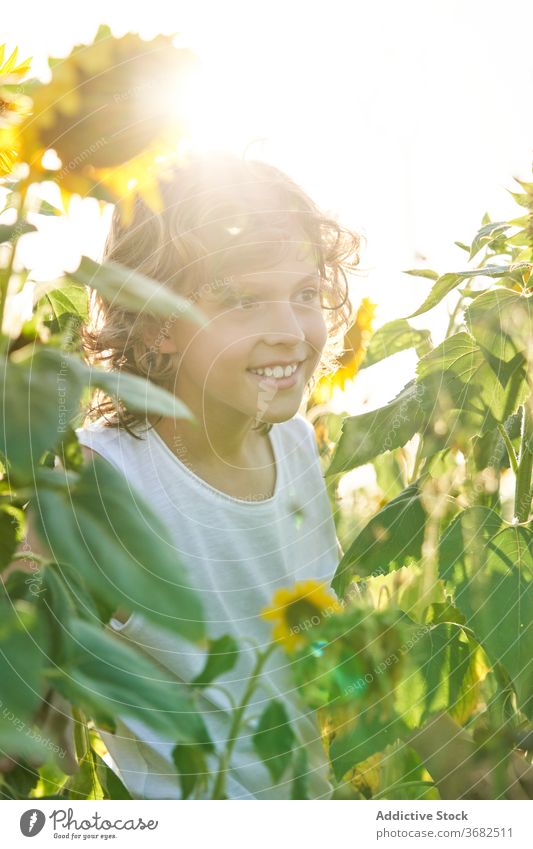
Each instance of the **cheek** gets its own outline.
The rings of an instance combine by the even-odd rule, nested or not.
[[[234,373],[236,366],[246,360],[250,346],[246,339],[241,341],[237,337],[235,331],[214,320],[190,337],[182,361],[183,370],[197,382],[210,381],[214,379],[220,381]]]
[[[309,319],[306,329],[306,333],[307,339],[319,359],[322,352],[328,340],[328,330],[323,312],[316,311]]]

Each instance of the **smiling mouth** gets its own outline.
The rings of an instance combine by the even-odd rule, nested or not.
[[[268,367],[261,369],[246,369],[260,385],[275,387],[279,389],[290,388],[296,384],[302,371],[303,362],[298,362],[285,367],[280,366]]]

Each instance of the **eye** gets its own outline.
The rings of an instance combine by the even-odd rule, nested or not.
[[[301,292],[302,296],[305,296],[307,293],[307,297],[303,297],[305,302],[310,302],[319,298],[320,294],[320,289],[316,285],[312,287],[308,287]]]

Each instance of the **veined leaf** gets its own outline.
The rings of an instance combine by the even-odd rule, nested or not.
[[[338,733],[332,741],[329,752],[331,762],[335,778],[340,781],[352,767],[366,760],[377,752],[382,752],[387,746],[396,742],[410,732],[408,728],[399,716],[393,717],[388,716],[381,718],[379,710],[365,711],[347,733]]]
[[[31,345],[15,352],[9,361],[0,360],[0,385],[7,409],[0,437],[0,450],[8,459],[16,473],[30,478],[44,451],[54,449],[67,431],[68,424],[79,412],[81,398],[86,386],[100,386],[113,396],[118,397],[133,410],[148,411],[174,417],[192,418],[192,413],[175,395],[140,376],[88,367],[79,358],[51,346],[41,346],[36,349]]]
[[[519,352],[527,351],[533,337],[533,296],[502,288],[488,291],[478,296],[465,311],[465,317],[470,331],[480,346],[498,360],[509,362]]]
[[[426,388],[427,395],[435,398],[433,416],[438,412],[442,419],[451,410],[459,411],[461,419],[469,419],[470,436],[493,429],[497,423],[503,424],[518,408],[528,395],[524,358],[520,355],[506,363],[484,354],[469,333],[461,332],[448,338],[419,361],[417,368],[419,383]]]
[[[18,363],[15,354],[8,360],[0,360],[0,381],[2,396],[6,405],[3,427],[0,432],[0,450],[8,460],[13,472],[22,477],[31,479],[40,458],[45,451],[54,448],[66,427],[69,415],[74,415],[78,411],[83,391],[83,382],[81,378],[81,369],[73,368],[71,359],[62,360],[62,354],[57,350],[47,349],[48,353],[45,358],[37,352],[30,363]]]
[[[456,603],[492,661],[501,663],[508,673],[516,690],[519,709],[523,711],[529,720],[533,720],[533,534],[531,526],[518,525],[505,527],[490,538],[482,550],[476,545],[471,548],[479,550],[477,555],[465,560],[465,575],[456,585]]]
[[[114,717],[134,718],[149,727],[178,741],[198,743],[212,749],[206,727],[188,688],[180,681],[165,678],[162,668],[129,646],[123,644],[114,637],[82,620],[68,619],[66,626],[69,638],[63,641],[64,654],[54,679],[54,686],[68,699],[80,707],[98,723],[114,727]]]
[[[412,318],[421,314],[431,309],[443,300],[443,298],[465,279],[482,276],[487,276],[493,278],[504,277],[508,275],[511,270],[509,266],[486,266],[479,269],[467,270],[454,273],[448,273],[438,278],[429,295],[420,307],[406,318]]]
[[[339,563],[331,585],[339,597],[343,597],[350,580],[357,575],[363,577],[373,574],[386,573],[420,558],[425,529],[426,515],[422,505],[418,486],[414,484],[405,489],[401,494],[387,504],[374,516],[357,536]]]
[[[482,227],[475,236],[470,249],[469,260],[471,260],[479,251],[482,247],[490,245],[493,241],[506,232],[511,226],[508,222],[489,222]]]
[[[71,570],[82,577],[96,599],[105,604],[114,603],[141,613],[147,618],[191,640],[201,639],[204,635],[203,613],[199,597],[190,588],[185,571],[167,528],[140,494],[108,462],[97,456],[84,467],[80,475],[60,469],[53,470],[37,469],[35,522],[37,530],[50,549],[52,556],[62,567],[64,577]]]
[[[450,582],[451,588],[463,585],[470,575],[483,565],[479,555],[489,540],[497,534],[502,526],[502,520],[496,511],[484,506],[474,506],[458,514],[447,527],[439,542],[439,574],[446,581]]]
[[[178,743],[172,752],[172,757],[175,765],[178,770],[183,799],[188,799],[192,794],[199,784],[205,787],[207,783],[207,779],[209,771],[206,761],[204,747],[187,743]]]
[[[14,757],[28,758],[34,756],[43,760],[50,756],[50,751],[36,733],[29,733],[34,725],[34,716],[49,688],[44,677],[45,668],[48,664],[51,648],[51,639],[45,620],[40,616],[37,606],[21,600],[15,602],[8,600],[4,591],[0,599],[0,698],[2,710],[0,714],[0,750]]]
[[[425,391],[413,381],[406,385],[400,394],[385,406],[373,411],[357,416],[346,417],[342,423],[342,432],[325,475],[331,475],[347,471],[364,464],[386,451],[405,445],[424,423],[425,417],[422,406],[422,402]]]
[[[206,686],[218,677],[226,672],[231,670],[235,665],[239,655],[239,648],[237,643],[232,635],[224,635],[217,639],[209,640],[209,652],[206,662],[202,671],[190,684],[200,687]]]
[[[359,369],[366,368],[398,352],[414,347],[419,356],[426,354],[431,349],[431,333],[427,330],[419,330],[412,328],[405,319],[400,319],[385,324],[374,333],[369,343],[364,360]]]
[[[140,273],[118,263],[110,261],[100,264],[83,255],[78,269],[72,272],[65,272],[66,276],[78,283],[96,289],[107,299],[112,302],[139,313],[146,312],[162,316],[178,315],[184,319],[193,321],[201,325],[207,324],[208,320],[188,299],[179,295],[167,286]]]
[[[57,320],[64,314],[70,314],[75,315],[85,320],[87,316],[87,291],[85,287],[80,286],[73,284],[68,284],[63,287],[59,287],[54,289],[47,294],[42,301],[38,302],[37,306],[46,301],[53,313],[53,317]]]
[[[268,769],[274,782],[279,782],[292,757],[292,752],[295,736],[290,724],[286,709],[281,701],[274,699],[268,703],[260,717],[257,729],[252,738],[254,747]]]
[[[436,280],[440,277],[438,273],[432,270],[428,269],[412,269],[402,272],[413,276],[417,276],[437,281]]]

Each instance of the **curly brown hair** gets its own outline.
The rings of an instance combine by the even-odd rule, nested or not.
[[[119,208],[115,207],[102,258],[119,263],[167,285],[180,294],[190,297],[207,281],[226,277],[245,268],[256,270],[277,263],[287,246],[294,243],[295,225],[305,234],[306,242],[312,248],[321,280],[321,301],[328,330],[328,339],[315,373],[305,387],[309,397],[318,379],[337,368],[345,334],[354,321],[355,312],[349,296],[348,275],[358,267],[361,236],[322,212],[302,188],[281,170],[262,161],[248,160],[227,152],[191,153],[184,162],[161,166],[157,176],[163,208],[157,215],[136,193],[131,223],[123,227]],[[139,314],[128,310],[91,289],[89,293],[89,319],[81,329],[82,349],[87,362],[144,376],[166,389],[175,377],[177,366],[176,354],[164,354],[146,346],[144,333],[148,322],[162,321],[148,311]],[[86,413],[85,423],[102,417],[106,426],[126,428],[134,437],[133,427],[149,426],[147,417],[128,409],[122,402],[97,389]],[[259,429],[266,433],[273,425],[261,422]]]

